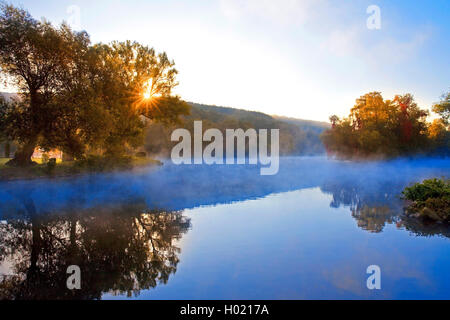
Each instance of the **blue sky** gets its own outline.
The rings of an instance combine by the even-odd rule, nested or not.
[[[108,42],[114,40],[135,40],[154,47],[158,51],[165,51],[176,62],[180,84],[176,91],[183,99],[196,102],[237,107],[269,113],[318,120],[327,120],[331,114],[346,115],[358,96],[371,91],[381,91],[386,99],[398,94],[412,92],[421,107],[429,109],[450,86],[450,1],[410,1],[288,0],[194,0],[190,1],[170,0],[87,1],[83,0],[53,1],[20,0],[9,2],[22,6],[37,18],[45,17],[57,25],[66,19],[76,29],[84,29],[89,33],[93,42]],[[380,29],[368,29],[366,21],[372,14],[365,11],[371,4],[380,7]]]

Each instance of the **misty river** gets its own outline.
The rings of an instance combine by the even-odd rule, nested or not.
[[[400,196],[404,187],[427,178],[449,177],[450,159],[419,158],[372,162],[357,162],[330,160],[324,157],[288,157],[280,159],[279,174],[272,176],[261,176],[257,165],[174,165],[169,162],[160,167],[141,168],[126,172],[96,174],[67,178],[0,182],[0,299],[305,299],[450,299],[450,229],[448,225],[421,221],[404,215],[404,203]],[[71,265],[79,265],[81,272],[81,290],[67,290],[67,267]],[[366,268],[375,264],[381,269],[381,290],[368,290]]]

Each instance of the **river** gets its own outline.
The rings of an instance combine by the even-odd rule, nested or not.
[[[450,226],[406,217],[403,213],[404,203],[400,197],[403,187],[430,177],[449,177],[450,159],[402,159],[372,162],[355,162],[331,160],[324,157],[288,157],[281,159],[279,173],[274,176],[261,176],[258,166],[246,165],[174,165],[168,162],[162,167],[143,168],[128,172],[96,174],[71,178],[0,182],[0,298],[7,299],[260,299],[450,299]],[[79,265],[81,272],[81,290],[68,290],[66,286],[68,265]],[[366,269],[373,265],[380,267],[381,289],[368,290]]]

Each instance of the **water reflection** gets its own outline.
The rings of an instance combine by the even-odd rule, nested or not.
[[[160,210],[147,211],[143,201],[135,201],[125,204],[92,208],[84,211],[69,211],[42,215],[36,214],[34,203],[30,198],[24,201],[25,210],[3,221],[0,225],[0,262],[7,262],[10,266],[9,274],[2,276],[0,284],[0,299],[100,299],[104,292],[130,296],[139,294],[141,290],[153,288],[162,283],[167,283],[171,274],[175,273],[178,263],[180,250],[176,243],[190,227],[190,220],[180,212],[167,212]],[[66,286],[67,275],[66,270],[69,265],[77,265],[81,268],[82,276],[81,290],[68,290]]]
[[[191,228],[191,220],[183,213],[186,209],[203,207],[208,227],[201,228],[201,219],[193,222],[198,227],[190,232],[190,245],[195,237],[200,245],[189,250],[188,266],[178,272],[184,272],[184,277],[171,289],[177,291],[166,297],[189,298],[192,292],[183,292],[187,282],[197,274],[196,283],[202,284],[203,275],[217,275],[220,279],[215,297],[225,298],[226,289],[219,286],[231,282],[238,273],[227,274],[230,265],[244,261],[243,267],[248,266],[248,274],[237,287],[241,293],[254,278],[263,284],[268,276],[261,266],[267,264],[266,256],[278,253],[272,273],[285,278],[278,290],[291,286],[294,291],[314,286],[315,283],[297,287],[288,274],[282,272],[292,266],[291,274],[307,266],[311,272],[302,276],[328,286],[327,278],[315,271],[326,257],[340,252],[355,260],[354,265],[346,260],[341,260],[343,271],[354,266],[354,273],[335,273],[340,280],[344,275],[356,283],[359,267],[365,270],[366,264],[359,266],[360,258],[377,256],[378,252],[360,242],[359,251],[352,256],[346,251],[361,235],[359,228],[378,235],[380,252],[385,252],[386,244],[381,236],[390,223],[420,237],[435,236],[450,237],[450,226],[409,218],[403,214],[403,203],[399,196],[402,189],[410,183],[432,177],[447,176],[450,171],[450,161],[443,159],[400,160],[374,163],[358,163],[331,161],[324,158],[287,158],[281,160],[279,173],[275,176],[260,176],[258,167],[251,166],[174,166],[169,164],[156,170],[94,175],[68,179],[4,182],[0,183],[0,299],[99,299],[106,293],[129,296],[137,295],[148,289],[152,292],[171,286],[157,286],[170,280],[180,264],[180,239]],[[80,266],[82,271],[82,289],[71,291],[66,289],[67,267],[74,264]],[[266,196],[278,193],[281,198],[292,190],[317,190],[316,198],[293,198],[291,205]],[[264,203],[266,214],[262,217],[255,203],[230,219],[239,207],[232,204],[238,202],[247,208],[246,199],[263,199],[256,203]],[[345,219],[336,219],[335,212],[342,212],[343,206],[355,220],[359,230],[351,222],[351,229],[346,229]],[[224,203],[228,215],[210,214]],[[410,250],[416,261],[428,261],[426,257],[417,257],[415,247]],[[274,241],[284,250],[272,251]],[[410,264],[408,247],[404,265]],[[222,223],[210,228],[210,224],[219,219]],[[275,290],[277,278],[267,289]],[[208,255],[203,252],[208,245],[212,247]],[[394,230],[399,238],[404,234]],[[324,244],[335,246],[329,250]],[[397,251],[391,256],[399,257]],[[197,292],[206,292],[203,287]],[[391,235],[388,242],[396,238]],[[211,284],[205,280],[205,287]]]
[[[423,220],[410,217],[402,216],[401,221],[396,225],[403,227],[415,235],[425,237],[438,236],[442,236],[450,239],[450,227],[448,224],[440,223],[436,223],[435,221]]]
[[[443,223],[438,223],[424,219],[407,217],[404,213],[404,209],[405,203],[401,200],[400,195],[401,191],[407,183],[408,177],[399,178],[392,180],[387,177],[385,179],[379,178],[371,183],[364,180],[352,179],[352,176],[347,176],[337,180],[327,180],[321,187],[321,191],[332,195],[332,200],[330,204],[331,208],[349,207],[351,215],[357,222],[358,227],[367,231],[375,233],[381,233],[386,225],[395,223],[398,228],[404,228],[408,230],[412,233],[419,236],[427,236],[438,235],[446,237],[450,237],[450,225]]]
[[[321,187],[321,190],[326,193],[332,194],[333,199],[329,206],[333,208],[338,208],[342,206],[349,206],[352,217],[357,221],[357,226],[370,232],[378,233],[382,232],[386,224],[390,224],[398,221],[402,211],[402,206],[396,190],[402,190],[392,184],[387,184],[383,190],[372,190],[368,191],[362,186],[347,181],[341,181],[333,184],[327,183]]]

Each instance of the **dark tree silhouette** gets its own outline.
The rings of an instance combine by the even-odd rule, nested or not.
[[[8,219],[6,223],[0,224],[0,261],[8,260],[12,265],[13,274],[4,276],[0,282],[0,299],[101,299],[103,293],[137,295],[143,290],[153,288],[160,284],[165,284],[176,270],[179,260],[178,255],[180,251],[175,242],[190,229],[190,220],[183,216],[181,212],[147,211],[142,204],[126,204],[113,208],[97,208],[73,212],[62,212],[58,214],[36,215],[33,202],[28,199],[22,203],[26,209],[20,216]],[[69,265],[78,265],[81,270],[81,290],[67,290],[66,283],[68,275],[66,271]]]

